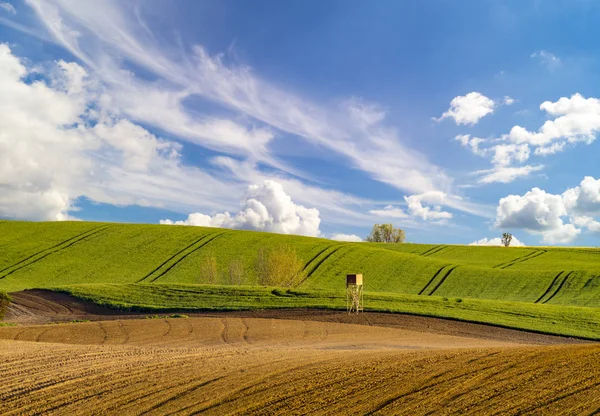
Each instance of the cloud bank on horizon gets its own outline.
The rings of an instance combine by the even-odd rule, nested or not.
[[[584,65],[543,48],[525,51],[509,72],[499,67],[484,81],[456,93],[446,86],[433,96],[424,86],[417,101],[374,91],[372,78],[393,88],[423,70],[416,66],[398,76],[393,61],[378,68],[348,67],[342,55],[330,63],[331,76],[339,84],[323,83],[309,69],[296,69],[272,44],[273,50],[258,47],[259,39],[235,36],[234,19],[225,33],[207,29],[203,35],[193,32],[192,17],[211,25],[209,8],[192,7],[184,17],[175,3],[161,6],[178,26],[179,35],[160,25],[155,12],[139,4],[105,0],[92,4],[73,0],[27,0],[23,3],[0,2],[0,119],[0,218],[43,220],[90,219],[111,220],[118,210],[131,209],[141,221],[248,229],[314,236],[327,236],[338,241],[360,241],[374,222],[390,222],[408,229],[408,240],[422,242],[439,241],[468,243],[483,233],[523,230],[529,244],[594,244],[600,235],[600,181],[592,160],[568,168],[564,157],[585,159],[600,130],[600,101],[581,85],[568,85],[568,69],[586,73]],[[537,87],[534,81],[555,83],[560,76],[565,85],[559,93]],[[300,49],[304,34],[290,27],[286,40]],[[301,50],[306,62],[320,62],[318,47]],[[280,13],[265,17],[246,10],[249,19],[262,19],[267,28]],[[49,42],[60,52],[39,53],[39,45]],[[423,86],[436,81],[439,75],[423,75]],[[337,33],[324,29],[323,39],[334,39]],[[367,38],[365,45],[375,46],[381,38]],[[223,39],[230,39],[229,47],[218,46]],[[412,118],[421,124],[409,128]],[[418,94],[407,88],[406,97]],[[512,84],[533,86],[513,89]],[[389,21],[389,30],[400,30]],[[357,12],[353,19],[366,19]]]

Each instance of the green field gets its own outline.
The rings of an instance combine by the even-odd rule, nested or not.
[[[406,244],[344,243],[323,239],[211,228],[152,225],[70,222],[37,223],[0,221],[0,291],[12,292],[30,288],[60,288],[88,298],[118,305],[153,307],[165,309],[283,307],[298,306],[340,308],[344,306],[344,277],[346,273],[364,273],[367,308],[448,317],[549,332],[600,338],[599,318],[600,304],[600,249],[537,247],[517,248]],[[292,246],[303,262],[306,278],[293,293],[282,296],[258,286],[255,270],[258,249]],[[227,267],[234,260],[241,262],[244,272],[243,288],[211,286],[211,291],[204,288],[199,266],[206,256],[216,256],[219,272],[216,285],[227,285]],[[145,293],[141,299],[136,293]]]

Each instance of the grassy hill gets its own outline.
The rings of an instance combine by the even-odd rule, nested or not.
[[[243,264],[245,291],[258,284],[255,269],[258,249],[292,246],[303,262],[307,278],[294,290],[305,295],[320,292],[327,299],[339,298],[329,306],[343,307],[344,277],[346,273],[364,273],[365,287],[373,300],[376,292],[385,297],[422,300],[428,298],[439,301],[439,315],[450,308],[443,299],[470,299],[511,303],[525,303],[536,306],[600,308],[600,249],[534,247],[528,248],[481,247],[445,245],[344,243],[323,239],[211,228],[152,225],[77,222],[30,223],[26,222],[0,221],[0,290],[9,292],[32,288],[51,288],[71,286],[70,290],[94,298],[93,293],[99,293],[114,284],[125,284],[121,297],[110,297],[115,304],[131,304],[127,300],[137,288],[158,284],[162,291],[170,285],[209,283],[201,280],[199,266],[205,256],[215,256],[220,273],[216,284],[227,284],[227,266],[235,259]],[[276,297],[265,304],[265,299],[255,302],[257,306],[278,306]],[[388,302],[380,301],[379,310],[399,310]],[[224,288],[226,295],[233,303],[236,295]],[[291,299],[279,296],[282,306]],[[312,306],[323,306],[321,300]],[[452,316],[462,320],[466,316]]]

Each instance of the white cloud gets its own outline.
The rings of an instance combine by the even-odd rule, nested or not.
[[[356,235],[352,234],[334,234],[329,238],[332,240],[346,242],[363,242],[362,238]]]
[[[286,234],[294,234],[310,236],[316,236],[320,235],[319,227],[320,223],[319,212],[316,208],[308,208],[294,203],[291,198],[284,190],[280,183],[273,181],[266,181],[261,185],[251,185],[246,192],[243,208],[236,214],[232,216],[229,212],[219,213],[211,216],[200,213],[193,213],[184,221],[161,220],[160,224],[179,225],[187,225],[257,230]]]
[[[376,105],[357,98],[342,100],[341,105],[325,105],[288,92],[262,79],[246,66],[228,64],[224,55],[211,56],[202,46],[195,46],[193,59],[186,58],[187,50],[181,52],[181,59],[172,51],[178,48],[160,48],[146,25],[139,25],[139,12],[136,16],[128,2],[105,1],[101,12],[86,2],[64,0],[48,3],[38,0],[29,0],[41,21],[54,38],[93,69],[108,87],[114,100],[112,104],[135,121],[148,123],[204,146],[228,152],[238,149],[240,153],[289,173],[297,174],[272,155],[268,145],[277,138],[277,131],[293,134],[307,141],[344,157],[350,165],[367,173],[374,179],[409,192],[423,192],[433,190],[449,191],[452,181],[440,168],[430,163],[424,155],[408,148],[395,129],[385,122],[385,112]],[[182,103],[189,98],[207,100],[218,103],[233,112],[232,117],[248,122],[231,135],[227,122],[212,123]],[[119,66],[123,62],[133,62],[166,82],[152,83],[127,75]],[[459,204],[454,207],[483,214],[484,209],[473,204]],[[458,201],[451,198],[449,204]]]
[[[474,154],[482,157],[491,156],[491,162],[494,168],[475,171],[474,174],[480,176],[477,181],[479,184],[500,183],[509,183],[519,178],[527,177],[532,173],[542,170],[544,166],[540,165],[534,166],[530,165],[516,166],[510,166],[515,163],[523,163],[529,159],[531,152],[529,145],[525,144],[500,144],[488,147],[480,147],[486,145],[490,140],[474,137],[468,134],[465,134],[454,137],[464,147],[468,148]]]
[[[522,229],[535,234],[541,234],[545,243],[570,243],[581,231],[572,224],[563,222],[563,218],[568,215],[562,196],[547,193],[539,188],[534,188],[523,196],[515,195],[510,195],[500,200],[497,210],[496,227],[502,229]]]
[[[509,96],[505,96],[503,99],[503,104],[506,105],[510,106],[510,105],[514,104],[516,100],[513,98]]]
[[[531,132],[520,126],[514,126],[505,138],[515,143],[527,143],[533,146],[548,146],[556,142],[561,143],[559,148],[554,148],[555,151],[562,150],[565,144],[582,142],[589,144],[593,142],[600,128],[600,100],[596,98],[586,98],[577,92],[569,98],[563,96],[556,102],[546,101],[540,105],[540,109],[555,117],[553,120],[546,121],[537,132]],[[543,149],[539,154],[544,154]]]
[[[501,228],[524,229],[535,234],[542,234],[544,242],[553,243],[569,243],[585,229],[594,233],[600,233],[600,222],[594,217],[600,215],[600,181],[588,176],[581,181],[580,185],[566,190],[562,195],[550,194],[538,188],[534,188],[523,196],[515,195],[510,195],[500,200],[497,210],[496,227]]]
[[[483,139],[464,134],[454,138],[474,154],[484,157],[491,157],[491,162],[494,168],[477,172],[481,177],[477,182],[485,184],[495,182],[508,183],[520,178],[528,176],[533,172],[543,169],[543,165],[528,165],[514,166],[524,163],[529,160],[532,154],[539,156],[548,156],[565,150],[567,145],[581,142],[591,144],[600,130],[600,100],[595,98],[586,98],[579,94],[574,94],[570,98],[564,97],[555,102],[546,101],[540,105],[540,109],[555,118],[545,122],[536,133],[518,125],[513,127],[508,134],[503,135],[497,139]],[[489,146],[489,143],[504,141],[505,143]]]
[[[492,163],[496,166],[500,166],[505,167],[510,165],[514,162],[522,163],[528,160],[530,155],[530,147],[526,144],[517,145],[515,144],[502,144],[491,147],[491,151],[493,152]]]
[[[0,44],[0,117],[0,217],[53,220],[67,218],[75,200],[82,195],[94,201],[120,205],[137,204],[178,210],[196,206],[200,200],[207,207],[230,205],[233,200],[226,193],[236,188],[236,184],[227,184],[196,169],[180,164],[179,144],[160,139],[127,120],[99,112],[95,92],[88,88],[86,70],[72,63],[58,62],[52,73],[46,74],[51,82],[36,81],[30,84],[24,81],[30,71],[11,51],[7,45]]]
[[[544,50],[540,50],[535,52],[530,55],[531,58],[538,59],[541,63],[545,65],[551,69],[557,67],[561,65],[561,61],[559,57],[554,54]]]
[[[527,177],[532,173],[542,170],[545,166],[541,165],[534,166],[530,165],[525,165],[527,166],[512,167],[498,166],[491,169],[475,171],[474,174],[479,175],[478,183],[484,184],[495,183],[509,183],[519,178]]]
[[[600,233],[600,222],[595,220],[593,217],[587,216],[571,216],[571,221],[574,225],[582,228],[586,228],[590,231],[596,233]]]
[[[4,10],[4,11],[14,15],[16,15],[16,10],[12,4],[7,2],[0,2],[0,9]]]
[[[475,125],[480,119],[494,111],[496,104],[493,100],[485,96],[478,92],[471,92],[463,96],[458,96],[452,99],[449,110],[442,114],[441,118],[435,119],[438,121],[448,118],[452,118],[457,125]]]
[[[502,240],[499,236],[495,238],[484,238],[473,242],[468,245],[474,246],[503,246]],[[525,247],[526,245],[513,235],[510,245],[512,247]]]
[[[566,208],[571,212],[581,215],[600,215],[600,179],[598,180],[586,175],[578,187],[569,189],[563,193],[562,197],[565,202]]]
[[[456,141],[460,142],[463,147],[470,148],[471,152],[479,156],[485,156],[487,153],[486,149],[480,149],[480,145],[485,143],[487,141],[481,138],[473,137],[469,134],[463,134],[461,135],[457,135],[455,138]]]
[[[411,215],[426,220],[447,220],[452,218],[453,214],[442,210],[441,205],[447,204],[447,196],[445,193],[437,191],[433,191],[416,195],[406,196],[404,198],[408,206],[408,210]],[[423,203],[434,204],[433,207],[425,205]]]
[[[391,218],[398,218],[405,219],[410,217],[403,209],[396,207],[392,205],[387,205],[382,209],[370,210],[369,213],[377,216]]]

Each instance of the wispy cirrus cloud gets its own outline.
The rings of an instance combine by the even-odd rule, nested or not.
[[[374,179],[411,195],[438,190],[452,195],[453,181],[441,168],[429,162],[424,155],[406,146],[394,126],[386,121],[386,112],[377,105],[358,98],[336,100],[333,104],[325,105],[273,85],[246,66],[228,62],[225,55],[211,55],[202,45],[176,47],[156,41],[149,26],[143,22],[143,11],[128,4],[108,0],[102,3],[102,12],[98,13],[98,6],[83,2],[68,0],[43,1],[27,0],[52,36],[99,75],[111,91],[112,105],[137,122],[147,123],[199,145],[211,148],[227,154],[234,154],[274,167],[284,174],[301,177],[307,174],[284,164],[271,149],[271,143],[281,139],[281,133],[292,134],[343,158],[353,167],[364,172]],[[185,104],[185,100],[195,97],[217,103],[232,112],[231,118],[199,113]],[[487,208],[458,198],[447,198],[448,206],[478,215],[487,215]],[[152,74],[155,79],[141,78],[123,70],[122,62],[131,62]]]

